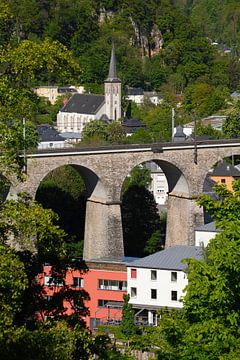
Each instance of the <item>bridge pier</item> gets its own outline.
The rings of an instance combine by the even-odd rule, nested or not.
[[[183,197],[185,195],[170,193],[168,199],[167,227],[166,236],[166,247],[169,247],[177,245],[195,245],[195,236],[194,231],[195,227],[202,225],[204,223],[203,214],[203,209],[199,207],[196,203],[196,198]]]
[[[85,231],[84,246],[84,252],[83,254],[84,260],[104,258],[122,258],[124,255],[122,227],[121,215],[120,202],[105,202],[101,200],[91,199],[91,198],[87,200],[86,209]]]

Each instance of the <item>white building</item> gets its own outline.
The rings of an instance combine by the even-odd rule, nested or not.
[[[66,146],[64,138],[60,136],[58,132],[53,128],[49,125],[45,124],[47,125],[38,125],[37,127],[37,131],[39,136],[39,140],[38,149],[49,149],[54,148],[54,149],[58,148],[62,148]]]
[[[195,229],[195,246],[202,246],[206,247],[209,243],[209,241],[217,235],[220,231],[220,230],[216,228],[216,226],[214,222],[212,222],[207,224],[206,224],[199,227]]]
[[[151,171],[151,175],[152,181],[149,187],[149,191],[151,191],[152,192],[156,203],[160,205],[162,205],[166,204],[168,196],[168,191],[169,191],[167,179],[164,173],[160,167],[156,163],[151,161],[146,163],[145,166]]]
[[[136,318],[146,315],[148,324],[157,324],[156,311],[161,308],[174,308],[178,309],[183,307],[182,299],[184,295],[184,290],[188,282],[185,270],[187,265],[181,261],[184,259],[193,258],[200,260],[202,257],[202,248],[193,246],[175,246],[137,260],[127,264],[127,290],[130,296],[130,302],[137,313],[135,313]]]
[[[144,91],[140,88],[127,88],[126,100],[132,101],[136,103],[139,107],[142,103],[143,104],[145,99],[149,99],[154,105],[158,105],[162,103],[163,101],[163,95],[154,91],[150,92]]]
[[[105,95],[80,94],[76,94],[72,96],[68,102],[59,112],[57,116],[57,127],[60,132],[76,132],[81,133],[86,124],[94,120],[112,121],[120,119],[122,114],[121,109],[121,81],[117,77],[116,67],[115,50],[113,43],[109,71],[107,79],[105,81]]]

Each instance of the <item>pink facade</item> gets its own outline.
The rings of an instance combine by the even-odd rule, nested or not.
[[[87,325],[93,328],[101,322],[102,323],[110,322],[117,323],[121,320],[121,310],[123,299],[123,295],[127,293],[127,277],[126,266],[122,264],[100,263],[88,263],[89,272],[83,273],[78,270],[68,269],[66,276],[66,285],[69,285],[78,290],[82,288],[90,295],[90,301],[87,301],[85,305],[89,308],[90,316],[85,318]],[[51,296],[61,288],[61,286],[51,285],[51,266],[44,266],[44,273],[39,275],[39,283],[44,286],[46,296]],[[66,313],[71,314],[71,305],[66,302],[62,305],[68,309]]]

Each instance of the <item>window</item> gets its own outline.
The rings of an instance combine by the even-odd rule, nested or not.
[[[73,287],[79,288],[83,288],[84,286],[84,279],[79,277],[73,277]]]
[[[151,299],[157,299],[157,289],[151,289]]]
[[[136,279],[137,277],[137,269],[131,269],[131,277],[132,279]]]
[[[157,280],[157,271],[155,270],[151,270],[151,280]]]
[[[56,276],[55,278],[51,276],[44,276],[44,285],[47,286],[63,286],[63,282],[60,278],[59,280]]]
[[[98,299],[98,307],[106,307],[108,303],[114,302],[114,304],[111,304],[111,308],[118,308],[122,306],[122,301],[110,300],[108,300]]]
[[[131,287],[131,298],[133,298],[137,297],[137,288],[135,287]]]
[[[225,179],[221,179],[221,184],[225,184],[226,182],[226,180]]]
[[[173,301],[177,301],[177,291],[171,291],[171,300]]]
[[[171,280],[172,282],[176,282],[177,280],[177,272],[171,272]]]
[[[126,291],[127,289],[127,283],[126,281],[112,280],[105,280],[99,279],[98,284],[98,288],[104,290],[109,290],[122,291]]]

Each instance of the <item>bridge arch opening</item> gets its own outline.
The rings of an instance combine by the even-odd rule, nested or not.
[[[167,161],[156,159],[152,159],[144,162],[135,166],[127,176],[122,184],[121,193],[121,209],[123,228],[123,235],[125,255],[130,256],[145,256],[164,248],[168,232],[167,227],[172,226],[171,213],[171,196],[184,197],[189,196],[189,188],[188,183],[183,173],[178,167]],[[168,214],[171,222],[169,225]]]
[[[48,173],[41,181],[36,192],[35,199],[46,208],[50,208],[59,215],[59,226],[67,232],[67,241],[69,253],[69,256],[76,257],[83,257],[83,250],[85,231],[86,203],[89,198],[93,197],[99,199],[106,199],[106,192],[104,186],[98,176],[91,169],[75,164],[68,164],[56,168]]]

